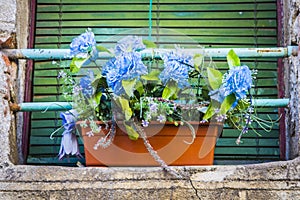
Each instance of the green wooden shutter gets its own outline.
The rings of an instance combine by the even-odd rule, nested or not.
[[[194,45],[194,40],[204,47],[272,47],[277,45],[276,0],[246,0],[242,1],[232,0],[154,0],[152,8],[152,37],[162,47],[169,47],[178,43],[184,46]],[[115,41],[108,38],[116,34],[141,34],[137,28],[148,28],[148,16],[149,2],[144,0],[42,0],[37,0],[35,48],[68,48],[72,38],[84,32],[87,27],[92,28],[96,35],[96,42],[111,46]],[[243,143],[239,145],[234,144],[239,132],[228,127],[224,129],[222,137],[218,141],[215,153],[215,164],[229,163],[260,162],[279,159],[279,131],[277,125],[268,133],[264,132],[258,127],[256,131],[264,135],[260,138],[252,131],[243,137]],[[74,165],[76,158],[72,158],[61,161],[56,158],[60,145],[60,132],[54,140],[49,139],[50,134],[61,125],[58,112],[48,112],[42,113],[32,113],[29,153],[27,163],[32,164],[45,164]],[[33,101],[63,101],[60,85],[56,77],[60,69],[49,60],[35,61],[33,80]],[[253,69],[258,69],[259,73],[256,82],[257,87],[252,91],[255,98],[277,98],[277,60],[268,58],[255,59],[247,58],[241,61]],[[274,119],[278,118],[278,110],[273,108],[259,109],[259,116],[266,119],[270,117]],[[214,59],[218,68],[226,70],[226,62],[222,59]],[[182,34],[192,39],[183,40]],[[172,28],[171,32],[163,31]],[[82,141],[80,146],[83,153]],[[143,34],[147,36],[147,30]]]

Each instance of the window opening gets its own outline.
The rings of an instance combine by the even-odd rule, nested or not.
[[[63,48],[67,47],[68,43],[66,39],[76,35],[74,31],[72,33],[72,28],[74,28],[70,23],[71,18],[65,19],[65,22],[63,18],[64,6],[72,6],[72,3],[68,2],[62,4],[63,0],[59,0],[59,4],[55,3],[52,5],[46,1],[41,1],[44,8],[40,7],[41,9],[38,16],[41,17],[36,20],[41,20],[38,25],[39,31],[37,31],[37,40],[36,47],[43,47],[44,44],[46,48],[47,47],[51,47],[53,45],[48,42],[46,38],[47,33],[49,33],[49,38],[53,37],[53,35],[57,35],[57,48]],[[264,3],[260,4],[255,0],[253,7],[254,29],[254,42],[253,46],[258,47],[259,40],[263,41],[260,46],[268,46],[268,40],[275,36],[270,32],[274,27],[270,28],[270,30],[265,30],[260,26],[259,28],[259,23],[266,23],[264,18],[267,18],[266,14],[262,13],[265,11],[263,9],[258,11],[259,6],[263,7],[264,9],[268,9],[268,6],[272,6],[276,5],[276,2],[269,1]],[[161,15],[167,16],[171,13],[168,9],[168,4],[172,4],[165,1],[157,1],[153,3],[153,4],[156,9],[157,10],[152,12],[156,14],[156,19],[152,20],[156,22],[155,26],[156,36],[155,34],[156,41],[160,41],[160,37],[161,35],[160,31],[160,27],[168,25],[169,19],[161,17]],[[47,19],[42,17],[42,15],[46,16],[46,13],[53,17],[53,13],[57,12],[55,6],[58,7],[58,29],[56,33],[47,32],[47,29],[52,29],[45,26],[48,21],[50,23],[55,22],[54,18]],[[55,87],[54,86],[56,93],[55,97],[55,101],[61,100],[58,95],[60,92],[59,88],[59,84],[56,80]],[[234,36],[240,28],[233,28],[230,30],[225,28],[224,31],[228,31],[228,35],[229,34]],[[263,94],[264,90],[258,87],[255,90],[255,95],[268,96],[268,94]],[[220,47],[224,45],[220,39],[216,44],[210,43],[204,45]],[[58,122],[58,113],[54,111],[54,123],[53,128],[57,127]],[[273,61],[267,58],[263,63],[267,65],[273,69]],[[254,61],[254,69],[259,68],[261,60],[256,58]],[[186,25],[190,26],[191,34],[196,34],[197,27],[195,27],[192,25]],[[272,34],[268,37],[262,36],[261,31],[268,31]],[[187,30],[182,29],[181,25],[179,25],[183,22],[179,20],[175,27],[186,32]],[[210,36],[205,33],[206,30],[202,28],[199,32],[203,31],[204,33],[202,36],[204,39]],[[266,69],[266,74],[272,78],[272,73],[270,69]],[[199,6],[207,7],[207,3],[203,4],[196,1],[194,2]],[[223,32],[218,31],[216,27],[212,28],[210,27],[207,29],[215,29],[220,35]],[[259,147],[257,146],[256,153],[257,155],[261,153]],[[256,145],[259,144],[260,138],[255,138]],[[71,14],[71,11],[65,9],[66,14]],[[175,3],[173,6],[177,9],[179,3]],[[40,75],[34,78],[36,80],[42,78]],[[220,13],[229,12],[227,11],[222,11],[222,9],[220,6]],[[193,6],[192,3],[188,3],[186,7]],[[50,8],[50,12],[45,10],[46,6]],[[271,92],[269,96],[276,96],[276,94]],[[250,15],[251,11],[248,10],[244,12]],[[204,10],[204,13],[198,11],[198,14],[207,14]],[[36,70],[40,72],[44,71],[41,68]],[[245,7],[247,3],[242,3],[242,7]],[[259,14],[264,15],[264,17],[259,18]],[[232,41],[232,47],[237,46]],[[233,159],[241,157],[239,156],[233,156]],[[229,8],[230,4],[223,3]],[[94,6],[89,3],[87,3],[89,7]],[[248,37],[248,35],[244,35],[240,38]],[[272,90],[272,86],[267,86],[270,90]],[[273,138],[277,137],[275,131]],[[38,118],[33,117],[33,120],[38,120]],[[203,39],[199,39],[200,45]],[[58,69],[54,69],[53,71],[56,71],[56,75]],[[39,84],[35,84],[35,86],[40,87]],[[220,154],[221,159],[224,154]],[[104,3],[103,2],[104,6],[109,6]],[[237,39],[232,37],[233,41]],[[241,44],[241,46],[246,45],[248,44]],[[34,132],[35,127],[31,130]],[[48,70],[52,70],[51,66]],[[107,36],[111,33],[106,33]],[[35,144],[31,147],[36,147]],[[186,6],[181,4],[180,4],[180,6]],[[100,36],[99,31],[97,34]],[[142,2],[140,5],[144,5]],[[184,14],[188,14],[186,13],[183,11]],[[160,45],[160,42],[157,44]],[[269,20],[272,21],[272,19]],[[272,11],[267,11],[270,12]],[[207,19],[210,20],[212,19]],[[244,34],[246,33],[241,33]],[[200,36],[195,36],[198,37]],[[45,120],[40,120],[43,121]],[[227,131],[229,134],[228,130]],[[221,148],[222,144],[220,147]]]

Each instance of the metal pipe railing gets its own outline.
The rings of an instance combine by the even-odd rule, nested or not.
[[[12,111],[20,111],[24,112],[33,111],[64,111],[72,109],[72,103],[70,102],[27,102],[29,103],[11,104],[11,107],[10,105]],[[254,99],[253,101],[253,105],[257,107],[277,107],[275,108],[281,107],[285,107],[289,104],[289,99]]]
[[[251,57],[255,58],[264,57],[285,57],[293,55],[296,56],[298,53],[298,46],[289,46],[287,47],[281,47],[259,48],[215,48],[184,49],[182,50],[194,54],[201,54],[209,57],[216,58],[225,58],[230,50],[234,50],[236,54],[240,57]],[[0,51],[10,58],[19,59],[49,60],[66,59],[72,59],[69,49],[0,49]],[[72,104],[69,102],[27,102],[29,103],[11,104],[11,111],[20,111],[24,112],[33,111],[64,111],[72,109]],[[286,107],[289,103],[289,99],[255,99],[253,102],[254,106],[259,107]],[[146,49],[141,51],[142,57],[146,57],[159,58],[162,52],[170,51],[173,49]],[[111,56],[108,52],[99,52],[99,58],[110,58]]]
[[[290,46],[286,47],[280,47],[260,48],[214,48],[184,49],[182,50],[194,54],[200,54],[205,55],[209,57],[216,58],[225,58],[230,50],[233,49],[239,57],[252,57],[256,58],[261,57],[286,57],[292,55],[297,55],[298,51],[298,47],[294,46]],[[0,51],[10,58],[23,59],[45,60],[46,59],[50,60],[63,59],[71,59],[70,50],[68,49],[3,49]],[[150,57],[159,58],[162,52],[171,51],[173,49],[146,49],[141,51],[143,57]],[[108,58],[112,56],[109,53],[105,52],[99,52],[99,58]]]

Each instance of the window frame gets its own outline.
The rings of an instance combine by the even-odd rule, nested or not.
[[[287,144],[286,140],[287,134],[286,135],[285,112],[285,108],[278,108],[279,114],[281,117],[279,124],[279,142],[280,160],[287,160]],[[24,117],[24,121],[22,137],[22,146],[24,161],[26,162],[29,151],[29,143],[31,124],[31,112],[24,112],[23,117]],[[33,83],[32,81],[34,61],[28,59],[27,63],[27,67],[25,79],[25,89],[24,102],[32,102],[33,94]],[[33,48],[35,40],[35,31],[37,0],[30,0],[30,24],[28,44],[28,48]],[[283,8],[283,1],[277,1],[277,45],[282,47],[283,41],[283,36],[282,32],[283,22],[283,18],[282,14]],[[277,64],[278,68],[277,69],[278,77],[277,82],[278,80],[278,98],[282,98],[285,96],[284,91],[285,91],[284,84],[284,66],[283,59],[278,59]]]

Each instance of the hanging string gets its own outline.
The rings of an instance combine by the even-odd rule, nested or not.
[[[150,0],[149,7],[148,17],[149,23],[148,36],[148,40],[152,40],[152,0]]]
[[[255,48],[259,47],[258,46],[258,26],[257,11],[258,5],[257,0],[255,0],[254,3],[254,36]],[[256,145],[256,157],[259,157],[260,155],[260,149],[259,145],[260,139],[259,141],[259,136],[260,135],[256,134],[256,139],[255,137]],[[257,84],[258,80],[256,79],[258,78],[254,79],[254,83],[255,87],[254,91],[256,96],[258,92]],[[255,59],[255,63],[254,70],[257,71],[258,63],[258,61],[256,57]],[[258,128],[258,124],[256,124],[256,131]]]
[[[161,1],[157,0],[156,5],[156,43],[158,49],[160,46],[160,2]]]

